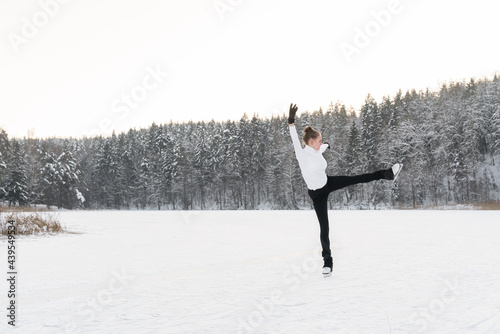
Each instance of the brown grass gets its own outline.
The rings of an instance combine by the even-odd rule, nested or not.
[[[496,201],[498,202],[491,202],[481,203],[477,204],[477,207],[482,210],[500,210],[500,201]]]
[[[13,212],[9,213],[5,213],[1,214],[0,223],[0,235],[8,235],[8,230],[7,225],[9,220],[14,220],[16,228],[16,235],[23,235],[64,233],[66,232],[65,230],[59,221],[59,216],[53,213],[25,212]]]
[[[46,212],[53,211],[45,207],[25,206],[12,206],[0,205],[0,213],[5,212]]]

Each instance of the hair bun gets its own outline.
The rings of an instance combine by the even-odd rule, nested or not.
[[[321,133],[310,126],[307,126],[304,130],[303,139],[303,143],[306,145],[308,145],[311,139],[316,139],[320,134]]]

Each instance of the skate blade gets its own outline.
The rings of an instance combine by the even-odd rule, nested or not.
[[[324,278],[330,277],[332,275],[333,271],[328,272],[330,273],[322,273]]]
[[[396,174],[394,176],[393,182],[395,182],[401,171],[404,165],[401,163],[400,162],[400,167]]]

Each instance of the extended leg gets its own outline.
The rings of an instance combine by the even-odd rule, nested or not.
[[[377,171],[373,173],[359,175],[355,176],[328,176],[328,182],[327,180],[328,189],[330,192],[352,185],[371,182],[377,180],[384,179],[382,171]]]

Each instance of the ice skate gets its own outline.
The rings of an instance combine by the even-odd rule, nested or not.
[[[382,171],[382,175],[384,179],[388,180],[392,180],[395,181],[399,174],[404,164],[396,163],[390,169],[384,170]]]
[[[328,258],[324,260],[324,265],[322,271],[322,273],[325,278],[331,276],[331,275],[333,271],[333,258],[331,257]]]

